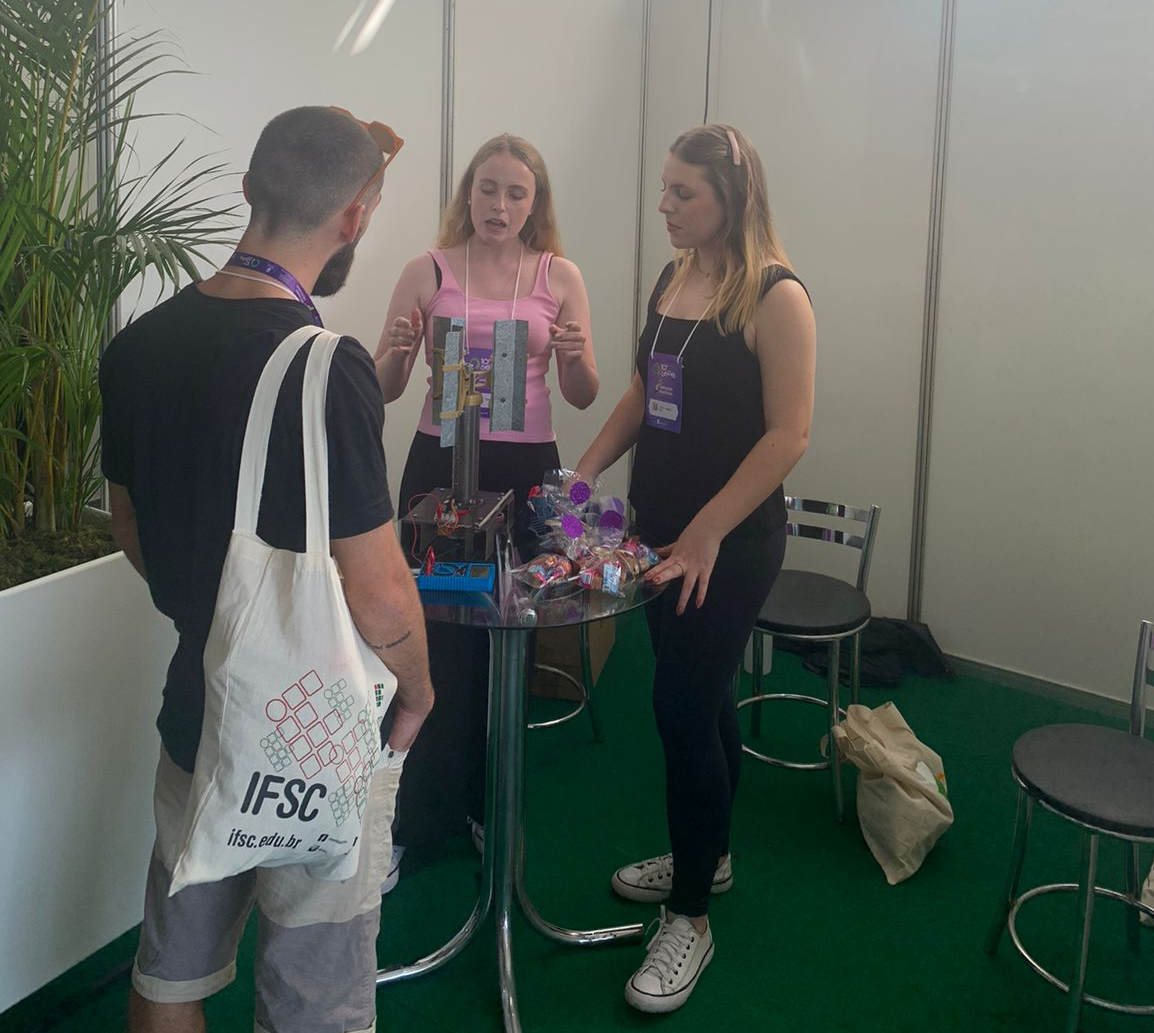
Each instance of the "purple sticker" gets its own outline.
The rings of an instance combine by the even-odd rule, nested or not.
[[[618,530],[624,528],[624,519],[622,514],[612,510],[606,510],[599,516],[598,526],[605,529]]]
[[[569,497],[576,505],[582,505],[588,501],[591,495],[591,491],[589,485],[582,481],[575,481],[572,485],[569,492]]]
[[[565,514],[561,520],[561,527],[564,533],[571,539],[575,539],[581,536],[585,532],[585,527],[582,521],[577,517],[571,514]]]

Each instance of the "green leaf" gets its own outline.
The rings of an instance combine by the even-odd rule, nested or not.
[[[195,277],[205,247],[230,240],[236,232],[234,196],[221,192],[226,166],[204,156],[186,162],[179,147],[137,172],[134,142],[144,121],[184,116],[140,113],[136,103],[166,76],[192,74],[163,33],[117,38],[107,54],[95,45],[94,28],[110,13],[114,0],[0,0],[0,291],[0,535],[20,530],[26,491],[32,485],[37,526],[61,526],[76,519],[100,479],[97,441],[100,407],[97,370],[111,311],[142,271],[155,270],[166,293]],[[111,156],[110,168],[96,169],[95,144],[103,139]]]

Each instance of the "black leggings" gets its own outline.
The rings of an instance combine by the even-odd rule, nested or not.
[[[489,650],[488,631],[427,621],[430,672],[437,700],[408,757],[398,793],[395,843],[416,849],[429,848],[465,829],[465,816],[483,821]],[[541,483],[543,473],[560,465],[556,443],[517,443],[481,441],[479,459],[479,488],[484,491],[515,490],[516,525],[522,525],[528,489]],[[417,431],[411,446],[402,480],[398,509],[405,513],[415,495],[451,485],[451,448],[441,449],[438,438]],[[402,526],[402,542],[407,552],[411,550],[410,528]]]
[[[699,610],[691,597],[683,616],[675,613],[682,581],[676,580],[645,608],[656,661],[652,701],[665,755],[667,817],[674,864],[674,879],[667,910],[692,918],[707,914],[712,878],[719,859],[728,853],[732,805],[739,778],[742,752],[732,680],[760,610],[781,567],[785,551],[786,533],[784,528],[768,536],[723,542],[712,572],[706,601]],[[675,536],[642,527],[643,539],[652,544],[667,544]]]

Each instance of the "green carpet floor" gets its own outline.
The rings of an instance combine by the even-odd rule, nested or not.
[[[844,826],[834,823],[827,775],[770,768],[747,758],[733,824],[735,886],[711,907],[716,956],[687,1007],[667,1017],[644,1016],[623,1001],[623,984],[642,956],[638,945],[570,949],[550,944],[519,920],[513,929],[517,983],[524,1029],[557,1033],[658,1028],[675,1031],[765,1030],[786,1033],[966,1033],[1062,1029],[1065,997],[1031,972],[1006,939],[996,959],[979,947],[1005,876],[1014,805],[1008,753],[1016,736],[1036,725],[1061,721],[1111,722],[1097,714],[975,679],[923,680],[907,677],[898,690],[863,690],[863,702],[874,706],[892,697],[919,736],[943,755],[956,821],[912,880],[891,888],[865,846],[853,815]],[[665,850],[660,753],[649,705],[650,655],[642,619],[626,617],[596,693],[608,741],[595,745],[584,717],[558,728],[532,732],[528,740],[528,884],[541,913],[557,923],[582,927],[651,919],[656,909],[615,899],[608,875],[619,864]],[[491,924],[460,957],[430,977],[383,989],[378,996],[381,1033],[501,1031]],[[463,835],[440,858],[405,876],[384,904],[379,957],[388,962],[411,960],[437,947],[459,927],[471,909],[479,860]],[[1108,901],[1098,904],[1089,982],[1090,992],[1131,1000],[1154,999],[1154,931],[1137,957],[1123,949],[1123,908]],[[57,1006],[134,950],[131,932],[0,1017],[1,1033],[36,1030]],[[1073,895],[1052,895],[1032,903],[1021,919],[1022,932],[1045,965],[1068,972],[1073,936]],[[1023,884],[1074,879],[1079,851],[1072,828],[1041,811],[1036,817]],[[778,704],[766,717],[769,749],[801,757],[815,750],[824,715],[817,709]],[[252,928],[245,939],[237,982],[206,1004],[212,1033],[251,1031]],[[123,1029],[127,981],[120,979],[53,1028],[60,1033],[99,1033]],[[1084,1032],[1154,1030],[1154,1021],[1086,1008]],[[772,684],[822,687],[793,656],[778,653]],[[1101,856],[1101,881],[1120,885],[1122,850],[1107,843]]]

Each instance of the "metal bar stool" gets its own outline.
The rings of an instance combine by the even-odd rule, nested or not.
[[[849,529],[791,522],[786,525],[788,535],[835,543],[860,550],[855,584],[826,575],[802,570],[782,570],[761,611],[752,636],[753,695],[737,704],[739,709],[752,705],[751,732],[754,737],[760,736],[760,705],[771,700],[789,700],[822,706],[828,710],[831,749],[829,759],[813,762],[801,762],[772,757],[743,744],[743,751],[768,764],[799,770],[831,770],[836,820],[844,822],[844,798],[840,757],[833,745],[832,726],[845,715],[839,704],[839,687],[841,642],[848,638],[852,643],[851,700],[857,702],[860,679],[860,633],[868,624],[872,612],[865,591],[880,511],[877,505],[862,509],[835,503],[787,496],[785,502],[790,511],[825,515],[849,522]],[[828,698],[801,693],[763,693],[763,639],[777,636],[799,641],[828,643]]]
[[[1012,773],[1019,786],[1010,875],[983,949],[993,956],[1007,926],[1014,946],[1036,973],[1069,995],[1065,1033],[1077,1033],[1084,1003],[1127,1014],[1154,1015],[1154,1005],[1127,1005],[1088,994],[1085,987],[1092,918],[1096,895],[1118,900],[1129,906],[1127,929],[1129,947],[1138,950],[1140,916],[1154,917],[1154,909],[1139,901],[1138,844],[1154,842],[1154,743],[1144,737],[1146,687],[1154,682],[1150,668],[1152,623],[1141,622],[1128,731],[1076,724],[1042,726],[1020,736],[1012,747]],[[1069,983],[1063,982],[1035,960],[1020,938],[1015,924],[1020,907],[1029,900],[1050,892],[1077,892],[1076,961]],[[1035,802],[1082,830],[1082,870],[1079,882],[1040,885],[1019,895],[1018,886]],[[1096,885],[1099,836],[1108,836],[1125,841],[1125,893]]]

